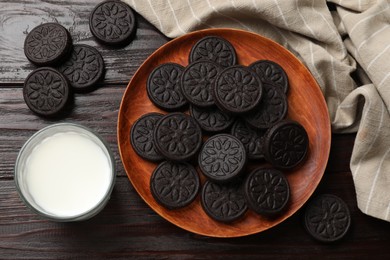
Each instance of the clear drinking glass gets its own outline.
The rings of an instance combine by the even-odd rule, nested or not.
[[[55,221],[64,222],[85,220],[90,218],[100,212],[108,202],[115,183],[116,174],[115,163],[113,156],[106,142],[98,135],[88,128],[78,124],[68,123],[58,123],[46,127],[37,132],[32,136],[28,140],[21,149],[18,155],[15,166],[14,178],[18,193],[25,204],[35,212],[48,219]],[[71,133],[90,140],[100,148],[108,162],[108,166],[109,176],[104,177],[105,187],[96,199],[97,203],[94,205],[74,215],[64,214],[66,215],[55,214],[46,209],[35,200],[29,189],[27,174],[28,161],[31,154],[33,154],[42,142],[58,134],[62,134],[63,133]],[[77,179],[71,180],[77,182]]]

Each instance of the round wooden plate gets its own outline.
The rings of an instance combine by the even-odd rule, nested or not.
[[[120,155],[129,179],[136,190],[146,203],[161,216],[172,223],[184,229],[198,234],[215,237],[238,237],[260,232],[279,224],[293,214],[309,199],[323,176],[329,155],[331,139],[330,122],[326,104],[322,93],[315,80],[305,66],[290,52],[275,42],[256,34],[244,31],[232,29],[208,29],[187,34],[171,41],[158,49],[143,63],[135,74],[125,90],[119,111],[117,131]],[[149,162],[139,157],[132,148],[130,141],[130,130],[134,121],[147,112],[156,112],[167,113],[154,106],[148,98],[146,91],[146,83],[148,76],[157,65],[168,62],[175,62],[184,66],[188,65],[188,58],[191,47],[201,38],[210,35],[225,37],[236,49],[239,64],[246,65],[260,59],[266,59],[274,61],[283,67],[289,77],[290,89],[288,95],[288,118],[298,121],[305,127],[310,141],[307,161],[300,168],[286,173],[291,189],[291,199],[288,209],[277,218],[269,219],[257,215],[249,210],[244,218],[231,224],[226,224],[214,221],[206,215],[201,206],[199,197],[190,205],[180,210],[168,210],[157,204],[150,193],[149,182],[150,176],[157,164]]]

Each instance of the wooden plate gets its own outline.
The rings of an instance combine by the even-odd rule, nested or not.
[[[161,216],[172,223],[184,229],[198,234],[215,237],[237,237],[257,233],[270,228],[280,223],[296,212],[310,198],[322,177],[328,160],[331,139],[330,124],[326,103],[319,87],[310,73],[302,63],[291,53],[280,45],[268,39],[256,34],[244,31],[232,29],[210,29],[190,33],[169,42],[153,53],[139,68],[128,85],[121,103],[118,120],[118,142],[121,158],[129,179],[136,190],[146,203]],[[147,97],[146,88],[146,83],[148,76],[157,65],[168,62],[175,62],[184,66],[188,65],[188,58],[191,47],[200,39],[209,35],[215,35],[223,37],[229,41],[236,49],[239,64],[247,65],[259,59],[266,59],[274,61],[281,65],[289,76],[290,89],[288,95],[288,117],[299,122],[305,127],[310,141],[308,158],[303,166],[295,170],[286,173],[291,189],[291,199],[288,210],[282,215],[273,219],[267,219],[248,211],[245,217],[241,220],[232,224],[225,224],[217,222],[208,217],[201,207],[199,195],[191,205],[179,210],[168,210],[157,204],[150,193],[149,184],[150,176],[157,164],[146,161],[139,157],[132,148],[130,141],[130,132],[133,122],[143,114],[155,111],[165,113],[153,105]]]

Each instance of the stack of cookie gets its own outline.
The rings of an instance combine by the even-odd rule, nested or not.
[[[79,93],[83,93],[91,91],[96,87],[96,83],[103,78],[105,68],[102,56],[96,48],[83,44],[73,44],[71,36],[67,29],[57,23],[44,23],[34,28],[27,36],[24,43],[24,51],[28,60],[39,67],[28,75],[24,83],[23,93],[25,101],[31,111],[41,116],[50,117],[54,117],[62,115],[67,111],[73,99],[73,92]],[[114,46],[122,45],[127,43],[131,40],[135,30],[135,21],[134,14],[128,5],[118,1],[107,1],[99,4],[92,12],[90,16],[90,29],[93,35],[102,43]]]
[[[288,205],[290,190],[287,179],[281,171],[295,168],[305,159],[309,146],[308,137],[304,128],[297,122],[286,120],[288,104],[286,95],[289,87],[287,75],[277,63],[266,60],[257,61],[249,66],[238,65],[234,47],[225,39],[215,36],[209,36],[201,39],[193,46],[189,54],[189,64],[185,67],[175,63],[167,63],[157,66],[149,76],[146,87],[149,99],[158,107],[171,113],[166,114],[152,113],[144,115],[133,124],[131,131],[131,142],[136,153],[145,159],[161,163],[152,174],[150,185],[151,192],[156,201],[167,208],[172,209],[183,207],[191,203],[200,189],[200,179],[204,180],[201,195],[201,204],[206,213],[213,219],[223,222],[232,222],[244,216],[248,207],[255,212],[268,217],[275,216],[285,210]],[[257,168],[246,174],[248,164],[253,160],[265,160],[274,166]],[[201,179],[196,172],[193,165],[197,165],[202,175]],[[188,108],[190,116],[184,112]]]

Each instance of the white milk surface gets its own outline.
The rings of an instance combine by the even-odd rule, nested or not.
[[[25,170],[25,175],[29,192],[37,204],[46,211],[57,216],[64,217],[69,217],[79,215],[91,209],[99,203],[106,193],[110,186],[111,172],[109,160],[101,148],[94,141],[90,140],[87,136],[73,132],[64,132],[48,137],[35,147],[27,159]]]

